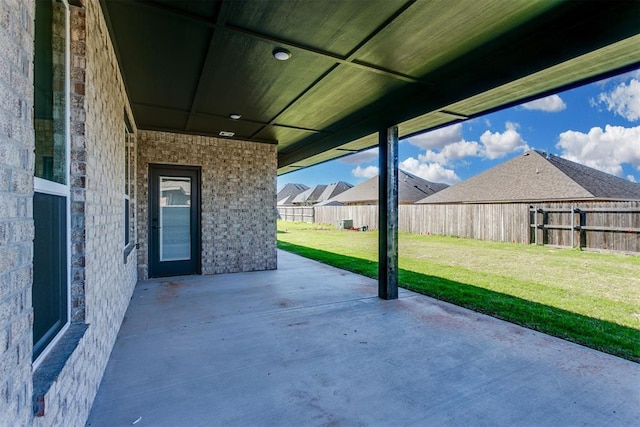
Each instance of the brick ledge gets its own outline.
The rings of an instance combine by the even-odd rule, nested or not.
[[[52,350],[43,361],[33,375],[33,409],[35,417],[41,417],[45,415],[45,398],[51,387],[57,379],[68,361],[78,346],[79,343],[90,325],[83,323],[72,323],[64,334]]]

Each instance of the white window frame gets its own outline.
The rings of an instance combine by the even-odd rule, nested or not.
[[[51,0],[58,1],[65,7],[65,89],[65,164],[65,184],[62,184],[47,180],[38,177],[34,177],[34,192],[65,197],[66,199],[66,214],[67,272],[67,310],[66,323],[36,359],[32,363],[32,370],[35,371],[55,346],[68,328],[70,324],[71,314],[71,227],[70,208],[70,89],[70,13],[68,0]]]
[[[124,129],[125,137],[124,145],[125,151],[125,162],[124,166],[125,168],[124,178],[125,190],[124,194],[125,206],[127,206],[127,210],[125,212],[125,233],[124,248],[126,249],[131,242],[130,227],[130,204],[131,198],[129,193],[131,192],[130,185],[129,180],[130,182],[130,154],[129,150],[130,138],[130,133],[128,128],[125,123]]]
[[[132,218],[131,213],[131,203],[133,199],[135,202],[135,183],[132,172],[136,173],[135,158],[131,153],[131,150],[135,150],[135,147],[132,136],[132,132],[129,127],[126,120],[124,124],[125,138],[125,170],[124,179],[126,189],[123,196],[123,200],[128,201],[128,208],[126,212],[127,217],[125,220],[124,225],[128,225],[126,232],[129,239],[128,243],[125,236],[123,247],[125,252],[125,261],[135,244],[136,236],[136,231],[135,218]]]

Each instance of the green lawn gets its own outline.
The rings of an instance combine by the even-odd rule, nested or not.
[[[640,256],[587,252],[538,246],[493,242],[438,236],[423,236],[401,233],[399,237],[399,280],[401,286],[422,293],[631,360],[640,362]],[[370,277],[377,277],[377,232],[357,232],[337,229],[331,226],[278,221],[278,246],[283,249]]]

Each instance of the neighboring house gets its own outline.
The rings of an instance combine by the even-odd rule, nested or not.
[[[170,182],[174,186],[164,186],[162,189],[160,199],[160,206],[185,206],[189,204],[191,196],[190,193],[190,189],[184,182],[174,181]]]
[[[519,156],[418,202],[415,207],[420,209],[415,217],[409,216],[404,226],[406,231],[418,234],[436,234],[510,242],[546,244],[560,246],[636,252],[640,251],[638,232],[640,224],[637,211],[640,200],[640,185],[557,156],[531,150]]]
[[[492,203],[522,203],[572,201],[617,201],[640,200],[640,185],[571,161],[531,149],[522,155],[419,201],[418,204],[454,204],[471,203],[475,204]]]
[[[436,193],[448,187],[448,184],[438,183],[433,183],[402,170],[398,170],[398,190],[399,204],[411,204],[425,197]],[[379,178],[376,176],[330,199],[332,201],[339,202],[345,205],[378,205]]]
[[[299,206],[311,206],[330,199],[348,190],[354,185],[341,181],[327,185],[322,184],[314,186],[299,194],[293,199],[292,204]]]
[[[326,185],[320,184],[312,187],[297,195],[292,201],[291,205],[304,206],[309,206],[319,202],[321,196],[327,187]]]
[[[277,206],[289,206],[293,205],[293,200],[295,199],[296,195],[291,195],[277,201]]]
[[[342,181],[340,181],[336,183],[329,184],[321,195],[319,201],[319,202],[323,202],[327,201],[340,194],[354,187],[349,183]]]
[[[343,203],[331,200],[325,200],[325,201],[317,203],[314,207],[329,206],[344,206],[344,204]]]
[[[309,189],[309,187],[303,184],[293,183],[289,183],[285,185],[278,191],[276,200],[278,205],[290,205],[297,195]]]

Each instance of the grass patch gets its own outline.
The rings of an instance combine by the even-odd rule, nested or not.
[[[401,286],[427,295],[634,361],[640,361],[640,257],[615,254],[592,253],[535,246],[489,242],[438,236],[419,236],[401,233],[399,237],[399,281]],[[278,221],[278,246],[283,249],[347,270],[373,278],[377,277],[377,232],[352,232],[309,224]]]

